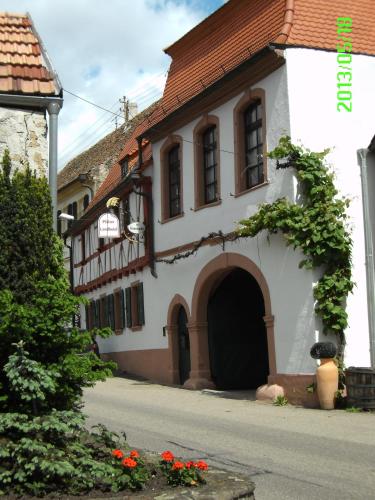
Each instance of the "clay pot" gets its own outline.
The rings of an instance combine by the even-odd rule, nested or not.
[[[332,358],[322,358],[320,361],[320,365],[316,371],[317,387],[317,391],[320,404],[321,408],[327,410],[334,409],[334,405],[335,395],[338,389],[338,369],[335,363]]]

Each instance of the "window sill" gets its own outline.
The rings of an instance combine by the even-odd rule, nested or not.
[[[219,205],[222,203],[222,200],[220,199],[216,201],[211,203],[202,205],[195,208],[194,207],[194,211],[197,211]]]
[[[237,198],[241,196],[245,195],[270,184],[269,181],[265,181],[265,182],[259,184],[248,189],[235,193],[234,198]]]
[[[183,213],[177,215],[173,217],[167,218],[161,220],[160,223],[163,224],[170,222],[183,217],[184,216],[184,212],[181,212]]]

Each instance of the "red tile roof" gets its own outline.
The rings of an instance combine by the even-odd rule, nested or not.
[[[375,55],[375,10],[373,6],[373,0],[288,0],[230,0],[164,51],[172,58],[164,93],[160,104],[151,111],[143,122],[137,127],[120,155],[120,159],[127,155],[134,156],[137,149],[136,138],[154,126],[180,107],[253,55],[271,44],[286,46],[294,46],[321,49],[336,50],[337,40],[336,19],[339,15],[353,18],[353,48],[354,53]],[[94,204],[106,195],[120,180],[120,166],[118,162],[112,169],[94,199]]]
[[[293,15],[290,32],[285,43],[290,46],[302,46],[312,48],[333,50],[336,51],[337,39],[337,34],[336,21],[338,17],[351,17],[353,22],[352,33],[341,35],[352,38],[353,48],[353,53],[375,55],[375,8],[374,0],[293,0],[291,3]]]
[[[117,186],[121,180],[121,170],[120,161],[127,156],[129,157],[129,168],[132,169],[137,165],[138,157],[138,147],[137,138],[147,127],[148,123],[147,118],[154,110],[158,106],[159,102],[156,102],[134,117],[130,123],[131,125],[130,134],[127,139],[117,161],[110,170],[107,176],[99,188],[87,209],[88,210],[95,205],[101,200]],[[143,156],[142,154],[143,163],[148,163],[151,159],[152,153],[151,144],[147,141],[143,140]]]
[[[15,14],[0,12],[0,93],[7,93],[27,95],[39,95],[44,96],[60,94],[60,87],[57,78],[49,64],[48,57],[43,49],[42,43],[34,27],[31,19],[28,14]]]
[[[172,57],[172,59],[161,105],[153,114],[149,123],[149,128],[156,124],[218,80],[225,74],[270,44],[332,50],[336,51],[337,39],[336,18],[340,16],[353,17],[353,33],[349,35],[353,40],[353,53],[375,55],[375,17],[374,0],[287,0],[230,0],[164,51]]]

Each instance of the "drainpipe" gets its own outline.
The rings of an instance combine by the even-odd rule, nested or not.
[[[54,230],[57,231],[57,170],[58,164],[57,160],[58,156],[57,148],[58,120],[58,115],[61,108],[57,102],[50,102],[47,107],[49,115],[49,183],[52,203],[53,225]]]
[[[368,149],[361,149],[357,151],[357,157],[361,172],[363,210],[364,222],[365,248],[366,282],[367,280],[367,295],[368,313],[369,329],[370,351],[371,367],[375,369],[375,281],[374,258],[374,254],[371,223],[370,216],[370,210],[368,190],[367,159]]]

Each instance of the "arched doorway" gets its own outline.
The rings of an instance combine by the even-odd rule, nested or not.
[[[183,306],[180,306],[178,313],[177,320],[178,349],[179,382],[182,386],[189,377],[190,371],[190,347],[189,334],[187,324],[188,321],[186,312]]]
[[[258,283],[252,275],[243,269],[236,268],[224,274],[223,278],[212,291],[208,301],[207,310],[209,354],[211,374],[212,379],[218,389],[255,389],[266,382],[269,374],[269,367],[266,326],[264,321],[265,311],[264,298]]]
[[[211,377],[209,345],[208,336],[208,305],[211,298],[231,272],[237,269],[243,270],[255,280],[260,289],[264,304],[264,315],[263,319],[266,330],[266,342],[268,354],[268,373],[272,376],[276,374],[276,361],[274,331],[274,319],[272,312],[270,294],[267,282],[262,272],[252,260],[245,256],[237,253],[223,252],[205,265],[199,273],[194,287],[191,310],[191,319],[189,323],[189,328],[191,352],[191,366],[190,377],[184,384],[185,388],[195,389],[210,388],[215,387]]]

